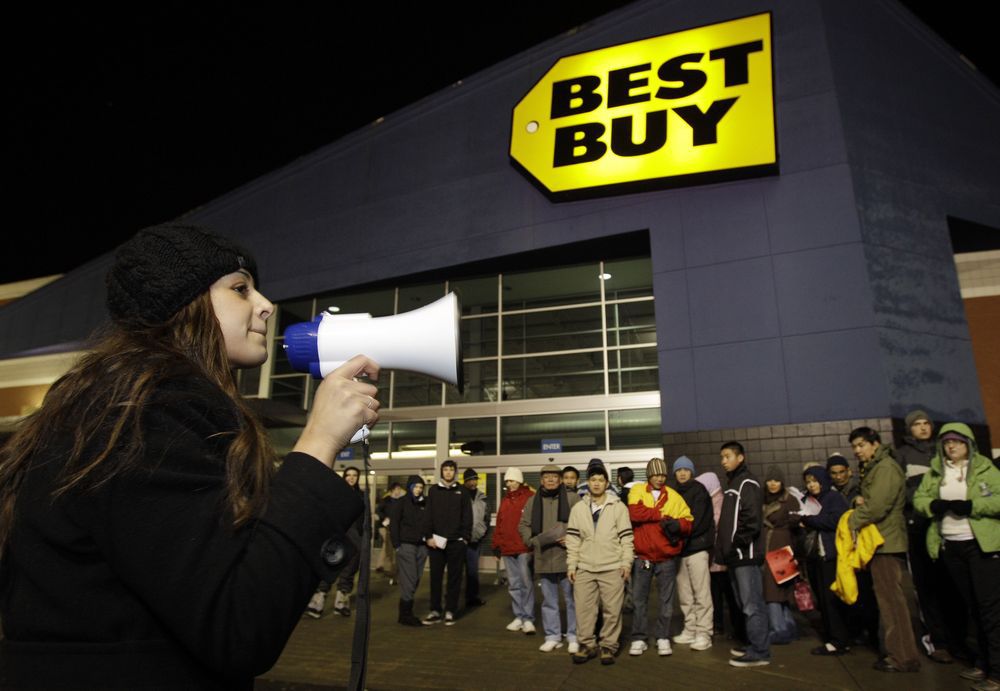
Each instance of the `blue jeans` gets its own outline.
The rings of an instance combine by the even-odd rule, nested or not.
[[[520,555],[503,557],[508,581],[508,590],[511,597],[514,616],[523,621],[534,621],[534,586],[530,566],[531,553],[525,553]]]
[[[770,660],[768,636],[768,618],[762,591],[762,572],[759,565],[729,567],[730,578],[733,590],[738,605],[745,617],[748,645],[745,655],[750,659]]]
[[[767,602],[767,609],[769,624],[769,642],[773,644],[786,644],[798,638],[798,632],[797,625],[792,616],[788,603]]]
[[[659,606],[657,619],[653,630],[656,640],[670,638],[670,623],[673,610],[677,565],[677,558],[671,558],[661,562],[647,562],[639,557],[633,561],[632,580],[633,615],[631,634],[631,640],[646,640],[648,636],[647,602],[653,576],[657,579]]]
[[[540,583],[543,600],[541,610],[543,628],[545,636],[545,640],[560,641],[562,637],[561,619],[559,607],[559,592],[561,589],[566,605],[566,614],[567,618],[566,637],[569,642],[576,642],[576,619],[574,599],[571,583],[565,574],[540,574]]]

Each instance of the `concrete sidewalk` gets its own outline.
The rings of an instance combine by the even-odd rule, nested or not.
[[[872,670],[877,653],[861,647],[840,658],[815,657],[808,652],[820,643],[816,633],[803,622],[803,638],[790,645],[773,647],[770,666],[742,670],[727,665],[731,641],[718,636],[711,649],[697,653],[682,645],[675,645],[673,656],[660,658],[653,647],[640,657],[629,657],[625,642],[615,665],[603,666],[596,660],[574,666],[564,648],[545,654],[537,650],[545,638],[509,632],[504,628],[512,617],[505,587],[493,585],[493,573],[483,575],[482,595],[487,604],[470,612],[460,612],[456,626],[405,627],[396,623],[399,590],[379,574],[372,574],[372,611],[367,686],[371,690],[406,689],[589,689],[763,689],[770,691],[813,689],[831,689],[913,691],[968,688],[971,683],[959,678],[960,664],[940,665],[925,658],[920,673],[888,674]],[[327,613],[320,621],[304,617],[275,668],[257,680],[258,691],[320,691],[345,688],[349,677],[351,639],[355,619],[335,615],[328,603]],[[416,600],[416,615],[426,615],[428,596],[426,573]],[[682,620],[678,614],[673,621],[673,628],[679,630]],[[623,636],[628,635],[630,615],[626,616]]]

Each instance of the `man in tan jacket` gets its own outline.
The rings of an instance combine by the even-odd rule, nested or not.
[[[626,582],[629,577],[634,555],[632,526],[626,506],[618,497],[608,491],[609,480],[607,471],[600,459],[593,459],[588,467],[588,495],[571,509],[566,535],[567,559],[567,575],[574,584],[574,593],[579,651],[572,656],[575,663],[584,663],[598,655],[594,633],[599,606],[603,615],[603,625],[600,632],[600,655],[602,665],[614,664],[622,626],[621,614]]]

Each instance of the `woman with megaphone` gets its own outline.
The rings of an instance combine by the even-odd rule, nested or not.
[[[359,427],[378,421],[377,388],[354,377],[378,378],[379,366],[367,357],[355,356],[326,377],[317,389],[310,417],[297,444],[279,467],[262,425],[238,393],[232,369],[259,366],[266,358],[266,323],[275,308],[258,290],[257,268],[251,256],[227,239],[197,226],[170,224],[144,229],[118,250],[107,280],[110,321],[88,353],[50,389],[41,408],[26,420],[0,453],[0,615],[5,639],[0,642],[0,688],[253,688],[253,678],[273,666],[320,580],[334,578],[324,547],[347,529],[364,508],[360,497],[332,470],[334,459]]]

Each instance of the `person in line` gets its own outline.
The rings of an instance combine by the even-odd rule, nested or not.
[[[397,572],[394,546],[390,537],[389,524],[390,507],[393,503],[406,496],[406,491],[399,482],[392,482],[386,494],[376,508],[375,517],[375,522],[377,526],[383,543],[376,572],[382,573],[387,577],[389,585],[394,585],[397,578]]]
[[[729,664],[736,667],[752,667],[770,664],[770,650],[768,638],[768,619],[763,596],[761,567],[764,561],[763,526],[762,516],[763,498],[760,483],[748,468],[744,448],[739,442],[730,441],[720,447],[721,464],[727,476],[727,489],[724,496],[715,549],[716,559],[727,565],[735,599],[744,615],[747,644],[746,648],[733,648]]]
[[[979,654],[975,667],[962,671],[961,676],[978,682],[972,687],[978,691],[997,691],[1000,687],[1000,530],[1000,472],[989,458],[980,454],[971,429],[963,423],[949,423],[942,426],[938,436],[936,453],[914,497],[914,508],[933,522],[926,536],[926,546],[931,557],[943,561],[950,574],[958,595],[972,612],[979,643]]]
[[[559,596],[561,590],[566,606],[566,625],[565,634],[570,655],[579,650],[576,631],[576,619],[572,586],[566,574],[566,530],[570,511],[580,500],[576,493],[570,493],[562,483],[561,470],[556,464],[549,464],[540,469],[541,487],[535,495],[529,497],[522,511],[519,526],[519,531],[522,541],[533,549],[534,555],[533,565],[535,577],[540,583],[542,594],[542,622],[545,638],[539,649],[543,652],[550,652],[562,646],[563,632],[560,613]]]
[[[635,484],[634,477],[634,471],[628,467],[621,467],[616,472],[617,493],[621,497],[627,497],[631,487]]]
[[[916,409],[908,413],[904,421],[907,432],[897,447],[895,457],[905,471],[907,500],[904,509],[908,540],[908,562],[916,593],[920,617],[915,623],[923,649],[932,661],[947,664],[955,662],[951,650],[963,657],[969,657],[963,642],[966,638],[966,614],[953,607],[947,607],[940,596],[955,589],[947,569],[941,560],[932,560],[926,546],[926,537],[931,521],[914,509],[913,499],[925,473],[930,470],[931,461],[936,451],[933,422],[924,410]]]
[[[425,529],[426,499],[424,495],[425,484],[419,475],[411,475],[407,481],[407,495],[389,505],[388,510],[390,539],[396,550],[397,569],[400,592],[398,623],[409,626],[423,626],[421,620],[414,615],[414,597],[428,557]]]
[[[433,624],[443,621],[446,626],[454,625],[461,588],[463,572],[472,530],[472,506],[467,492],[456,480],[457,464],[448,458],[440,465],[440,480],[427,491],[424,531],[429,552],[431,588],[430,599],[430,611],[423,621],[427,624]],[[447,577],[444,613],[442,618],[442,587],[446,569]]]
[[[532,581],[530,559],[533,550],[524,543],[519,532],[519,525],[524,506],[534,493],[524,482],[523,473],[519,468],[509,467],[504,476],[505,492],[498,509],[492,547],[503,561],[514,618],[505,628],[509,631],[533,635],[536,631],[534,623],[534,585]]]
[[[621,615],[625,581],[629,579],[633,557],[633,531],[627,508],[619,498],[607,490],[610,484],[607,471],[601,459],[593,459],[587,467],[589,494],[571,510],[567,533],[567,576],[573,584],[580,649],[572,657],[573,663],[584,663],[600,655],[602,665],[614,664],[619,645],[622,622]],[[594,632],[599,610],[604,618],[598,642]]]
[[[678,599],[684,618],[684,629],[673,639],[674,643],[687,644],[694,651],[706,650],[712,646],[713,618],[714,611],[711,593],[710,552],[714,546],[715,534],[715,523],[713,502],[706,487],[694,479],[694,463],[686,456],[681,456],[673,463],[674,486],[688,506],[693,517],[691,532],[682,549],[676,578]]]
[[[577,493],[580,476],[579,471],[573,466],[567,466],[562,469],[562,482],[569,492],[573,493]]]
[[[857,479],[854,475],[847,458],[839,454],[833,454],[827,459],[825,467],[831,479],[834,490],[839,492],[844,498],[849,508],[853,508],[856,499],[860,494],[860,487]]]
[[[746,646],[745,625],[743,615],[737,604],[730,581],[727,567],[713,557],[714,547],[718,539],[718,530],[723,502],[723,493],[720,481],[716,473],[709,471],[700,474],[695,478],[697,482],[705,487],[711,497],[713,518],[712,546],[709,552],[710,563],[709,567],[713,612],[713,635],[725,635],[732,640],[740,641],[742,646]],[[726,611],[728,615],[730,631],[726,634]]]
[[[791,547],[794,543],[793,530],[799,523],[796,513],[800,510],[800,503],[787,489],[784,469],[776,464],[767,468],[765,476],[765,492],[763,512],[763,522],[765,530],[765,553],[786,547]],[[767,606],[769,623],[769,642],[773,645],[787,644],[798,638],[798,628],[793,617],[791,608],[794,603],[793,580],[779,585],[765,560],[762,574],[764,597]]]
[[[840,518],[848,509],[846,500],[842,494],[832,488],[832,482],[825,468],[815,467],[804,471],[803,477],[808,495],[820,503],[820,512],[811,515],[805,514],[800,517],[800,523],[804,529],[815,533],[815,539],[810,542],[816,546],[811,552],[800,556],[800,565],[805,565],[812,590],[816,594],[821,615],[824,643],[812,649],[811,655],[838,656],[849,652],[851,642],[848,625],[848,606],[830,590],[836,578],[837,560],[836,531]]]
[[[653,458],[647,463],[646,472],[647,482],[634,484],[628,495],[628,513],[633,526],[635,559],[632,567],[633,613],[629,654],[633,656],[642,655],[647,648],[648,626],[647,608],[653,577],[657,581],[658,615],[653,628],[658,654],[662,656],[671,656],[670,628],[678,563],[686,538],[690,535],[693,519],[689,508],[680,494],[666,485],[667,466],[663,459]]]
[[[354,587],[354,579],[357,574],[360,562],[360,551],[354,550],[345,566],[337,578],[333,612],[347,618],[351,615],[350,602],[350,595]],[[326,596],[332,586],[331,582],[321,581],[318,586],[306,609],[306,614],[313,618],[321,618],[325,607]],[[357,467],[351,466],[344,469],[343,477],[348,486],[363,498],[363,494],[359,485],[360,471]],[[360,544],[363,531],[363,516],[359,516],[352,525],[348,534],[354,543]]]
[[[878,609],[881,628],[884,632],[885,655],[874,664],[875,669],[882,672],[919,671],[920,663],[908,607],[903,590],[903,580],[906,573],[907,534],[903,512],[906,496],[903,470],[893,458],[890,447],[882,444],[879,433],[868,427],[860,427],[851,431],[848,438],[859,464],[861,496],[848,520],[851,530],[857,531],[868,525],[875,525],[884,541],[872,557],[869,568]]]
[[[472,510],[472,519],[471,540],[467,547],[466,566],[466,608],[471,609],[487,604],[480,596],[479,565],[480,557],[480,543],[487,531],[487,506],[485,493],[478,489],[479,475],[474,469],[469,468],[463,472],[463,485],[470,499]]]
[[[233,369],[258,367],[267,359],[267,322],[275,307],[260,293],[257,268],[249,252],[207,229],[182,222],[146,228],[118,249],[107,277],[107,307],[112,321],[99,332],[84,356],[50,388],[40,409],[27,419],[0,451],[0,674],[1,688],[253,688],[253,678],[273,666],[321,578],[332,582],[337,571],[324,560],[325,547],[341,539],[366,506],[332,468],[336,456],[361,425],[378,421],[377,388],[354,377],[379,378],[378,364],[364,356],[353,357],[319,383],[305,429],[279,468],[261,421],[239,394]]]

